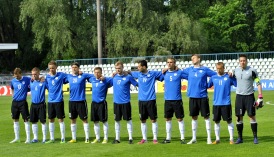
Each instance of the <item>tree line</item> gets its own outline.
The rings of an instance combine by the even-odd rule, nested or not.
[[[261,51],[274,51],[274,0],[101,0],[102,34],[103,57],[108,58],[126,56],[141,56],[174,55],[196,53],[250,52]],[[56,59],[97,58],[97,19],[96,0],[0,0],[0,43],[19,43],[19,47],[17,51],[4,52],[0,53],[0,72],[9,71],[16,67],[20,67],[23,69],[29,69],[35,66],[42,67],[46,67],[48,60]]]

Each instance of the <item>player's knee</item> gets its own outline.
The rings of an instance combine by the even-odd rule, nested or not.
[[[210,118],[211,117],[207,116],[203,118],[206,120]]]
[[[76,124],[76,119],[71,119],[71,124]]]
[[[227,124],[233,123],[232,122],[232,120],[227,120]]]
[[[243,117],[241,116],[237,116],[237,123],[243,123],[242,120],[243,122]]]
[[[155,120],[151,120],[152,124],[153,123],[157,122],[156,118]]]
[[[254,119],[250,118],[250,123],[256,123],[256,119]]]
[[[84,122],[82,123],[88,123],[88,120],[86,119],[81,120]]]

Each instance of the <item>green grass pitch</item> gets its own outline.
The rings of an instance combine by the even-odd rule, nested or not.
[[[201,157],[206,156],[262,156],[274,156],[274,111],[274,107],[270,104],[266,104],[266,102],[273,100],[274,91],[263,91],[265,106],[257,111],[258,132],[259,144],[257,145],[253,144],[253,139],[249,119],[246,115],[244,119],[244,129],[243,133],[244,139],[244,143],[239,145],[229,145],[229,136],[226,122],[221,121],[221,143],[217,145],[206,145],[206,136],[205,123],[202,117],[198,118],[197,144],[189,145],[181,145],[177,121],[173,117],[172,124],[172,142],[169,144],[152,144],[152,136],[151,123],[148,119],[148,143],[141,145],[136,144],[141,138],[140,124],[138,112],[138,107],[137,94],[132,94],[131,101],[132,105],[133,127],[133,131],[134,145],[128,145],[128,137],[125,120],[121,122],[121,143],[116,145],[110,144],[115,137],[113,114],[113,106],[112,95],[108,95],[109,121],[109,144],[85,144],[83,126],[80,119],[77,120],[77,144],[72,144],[68,143],[64,144],[59,143],[60,140],[59,125],[56,120],[55,127],[55,133],[56,143],[52,144],[44,144],[40,143],[32,144],[24,144],[25,136],[24,125],[22,119],[20,119],[20,131],[21,143],[9,144],[10,141],[14,139],[13,122],[10,116],[11,97],[0,97],[0,147],[1,149],[0,154],[2,157],[11,156],[48,156],[97,156],[132,156],[136,157],[141,156],[145,157],[160,156],[197,156]],[[165,130],[164,107],[164,101],[163,94],[157,94],[158,120],[158,141],[160,142],[165,139],[166,134]],[[191,138],[191,119],[188,110],[188,99],[183,92],[183,98],[185,113],[185,136],[188,142]],[[65,120],[66,126],[66,141],[69,141],[71,137],[70,126],[70,121],[68,117],[68,94],[65,97],[65,104],[66,116]],[[211,133],[212,141],[215,141],[214,127],[214,123],[211,119]],[[90,121],[90,141],[94,139],[93,123]],[[87,95],[87,100],[90,112],[91,95]],[[231,95],[234,115],[234,109],[235,93]],[[41,126],[39,123],[39,137],[41,142],[42,135],[41,130]],[[237,139],[237,130],[234,126],[234,139]],[[209,93],[210,103],[212,106],[212,93]],[[101,128],[101,138],[103,135],[102,124],[100,124]],[[236,118],[234,117],[233,122],[235,127]],[[30,106],[30,96],[28,100]],[[46,137],[49,138],[49,132]],[[33,136],[31,131],[31,138]]]

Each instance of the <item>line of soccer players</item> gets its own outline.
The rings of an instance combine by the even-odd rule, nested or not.
[[[247,56],[241,55],[239,59],[240,66],[232,73],[228,74],[224,72],[225,67],[222,61],[216,64],[217,73],[202,65],[200,55],[194,54],[191,58],[193,66],[181,70],[176,67],[176,62],[174,58],[167,58],[167,68],[161,72],[157,71],[149,71],[145,60],[138,61],[138,71],[124,71],[122,62],[118,61],[115,65],[116,72],[112,78],[102,76],[102,68],[96,67],[93,74],[82,73],[80,70],[80,65],[76,62],[71,65],[72,70],[72,74],[66,74],[61,72],[57,72],[57,66],[56,62],[52,61],[48,63],[49,73],[43,79],[39,78],[40,71],[37,67],[32,69],[32,78],[22,76],[21,70],[17,67],[14,71],[14,78],[11,83],[11,88],[13,91],[13,98],[11,110],[14,123],[14,127],[15,139],[9,143],[15,143],[20,142],[19,131],[19,115],[21,114],[25,124],[26,138],[25,143],[38,143],[38,127],[37,122],[41,121],[43,137],[42,143],[54,143],[55,118],[58,118],[60,127],[61,138],[60,143],[66,143],[65,138],[65,127],[64,120],[65,116],[63,94],[63,84],[69,83],[70,88],[69,109],[69,117],[71,120],[71,126],[72,138],[68,143],[76,143],[76,136],[77,128],[76,121],[79,116],[82,121],[85,134],[85,143],[90,143],[89,138],[88,109],[85,95],[86,81],[92,83],[91,119],[94,123],[95,138],[91,143],[100,143],[100,127],[99,122],[103,122],[104,137],[102,143],[104,144],[108,143],[108,106],[106,100],[107,92],[108,88],[113,86],[113,94],[115,129],[115,138],[113,144],[120,143],[120,122],[122,118],[127,121],[127,127],[129,138],[128,143],[133,144],[132,130],[133,132],[130,97],[130,85],[138,86],[139,113],[141,124],[142,140],[137,144],[143,144],[147,142],[147,128],[146,121],[149,117],[152,123],[153,143],[157,145],[158,141],[157,136],[158,132],[155,84],[156,80],[160,81],[164,81],[164,116],[166,120],[166,138],[162,143],[171,143],[171,122],[174,112],[178,122],[179,130],[181,138],[180,144],[193,144],[197,142],[196,134],[198,125],[197,120],[200,111],[205,120],[207,135],[207,144],[220,144],[220,124],[221,116],[228,124],[228,129],[230,137],[229,144],[234,144],[233,136],[234,128],[232,121],[232,111],[230,95],[230,91],[231,85],[237,86],[236,93],[236,109],[238,137],[236,144],[243,143],[242,133],[243,127],[243,117],[246,110],[250,119],[251,126],[254,137],[254,144],[258,143],[257,133],[256,108],[263,106],[262,90],[257,72],[252,68],[247,65]],[[188,86],[187,95],[189,98],[189,113],[192,118],[192,139],[188,142],[185,141],[184,111],[181,90],[181,82],[182,78],[188,80]],[[211,138],[210,110],[207,89],[214,86],[213,109],[213,117],[216,140],[212,143]],[[48,91],[48,111],[50,140],[46,141],[47,126],[46,123],[46,113],[45,92],[46,88]],[[254,80],[257,84],[258,88],[258,100],[255,101],[253,84]],[[31,91],[31,105],[29,113],[26,97],[29,90]],[[29,120],[32,124],[33,140],[30,140],[30,127]],[[207,77],[211,77],[208,83]],[[139,79],[137,83],[135,79]]]

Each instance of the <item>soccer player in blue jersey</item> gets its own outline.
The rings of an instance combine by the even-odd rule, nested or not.
[[[147,142],[147,129],[146,120],[150,117],[152,124],[153,139],[153,143],[156,144],[158,143],[157,138],[158,131],[157,118],[157,108],[156,101],[155,84],[156,80],[162,81],[164,78],[162,72],[158,71],[148,71],[147,68],[147,62],[146,60],[142,60],[138,62],[138,68],[139,72],[131,72],[131,74],[134,78],[138,79],[138,84],[139,90],[138,94],[139,104],[139,113],[141,122],[142,140],[137,144],[142,144]]]
[[[103,122],[104,138],[102,144],[106,144],[108,141],[108,107],[106,99],[108,88],[112,86],[112,78],[105,77],[102,81],[102,68],[100,67],[95,67],[94,70],[94,76],[96,77],[91,77],[88,81],[92,83],[92,94],[91,113],[91,119],[94,123],[94,130],[96,138],[92,143],[91,141],[92,144],[99,143],[100,141],[100,126],[99,121]]]
[[[210,128],[211,130],[210,117],[210,111],[208,99],[207,86],[207,77],[210,77],[217,74],[217,73],[204,66],[200,65],[201,60],[200,55],[196,54],[193,54],[191,58],[193,65],[193,66],[187,68],[183,71],[187,76],[188,82],[188,86],[187,95],[189,98],[189,106],[190,116],[192,116],[192,139],[186,144],[192,144],[196,143],[196,134],[198,122],[197,120],[198,118],[199,112],[201,112],[201,116],[203,116],[205,120],[206,125],[207,137],[207,144],[211,144],[211,133]]]
[[[231,91],[231,87],[232,85],[237,86],[236,78],[235,77],[231,77],[227,74],[224,71],[224,63],[219,61],[216,65],[217,72],[218,74],[211,77],[208,84],[208,88],[214,86],[213,107],[213,116],[214,114],[213,120],[215,123],[214,127],[216,138],[216,140],[211,144],[216,144],[220,143],[220,126],[221,116],[225,122],[226,121],[227,121],[229,134],[230,136],[230,144],[234,144],[233,135],[234,130],[234,126],[232,122],[232,116],[231,97],[230,99]]]
[[[69,110],[69,116],[71,120],[71,125],[72,139],[68,142],[72,143],[76,143],[76,136],[77,128],[76,121],[79,114],[80,119],[82,120],[85,134],[85,143],[89,143],[89,132],[88,113],[88,109],[85,96],[86,82],[86,81],[95,75],[91,74],[84,73],[80,75],[79,72],[79,63],[75,62],[71,64],[72,72],[72,74],[68,74],[66,82],[69,83],[70,89]]]
[[[127,127],[129,138],[129,144],[133,144],[133,140],[132,133],[133,129],[132,124],[132,112],[130,100],[130,88],[131,84],[135,86],[139,85],[138,84],[134,78],[130,75],[124,74],[123,67],[123,62],[119,61],[115,63],[116,74],[113,78],[113,98],[114,106],[115,132],[116,136],[114,141],[111,143],[116,144],[120,143],[120,122],[122,118],[127,121]]]
[[[184,111],[181,92],[181,83],[182,79],[186,79],[187,76],[184,74],[182,70],[176,70],[176,62],[174,58],[168,58],[167,61],[168,70],[164,73],[164,95],[165,103],[164,110],[166,121],[166,139],[162,142],[163,144],[172,142],[171,141],[172,119],[174,112],[178,121],[179,129],[181,137],[181,144],[185,144],[184,127],[184,120],[183,122],[184,115]]]
[[[40,70],[36,67],[34,67],[31,72],[32,74],[32,80],[34,80],[30,83],[31,97],[32,102],[30,110],[30,122],[32,122],[32,129],[34,137],[31,143],[37,143],[38,141],[38,127],[37,123],[39,119],[42,125],[42,130],[43,138],[42,143],[45,143],[46,139],[47,126],[46,123],[46,110],[45,95],[45,91],[47,87],[45,80],[43,83],[39,78],[40,72]]]
[[[65,143],[65,125],[64,121],[65,115],[64,107],[63,90],[63,85],[65,82],[67,75],[67,74],[61,72],[57,72],[57,63],[54,61],[50,61],[48,64],[49,74],[46,75],[45,83],[46,82],[48,86],[48,112],[49,124],[50,140],[45,143],[54,143],[55,141],[54,133],[55,127],[55,118],[57,117],[59,122],[61,137],[61,142],[59,143]]]
[[[27,100],[27,94],[30,88],[30,82],[31,78],[22,76],[22,73],[20,68],[15,68],[13,74],[14,72],[14,79],[12,79],[11,84],[10,86],[13,92],[13,99],[11,107],[11,112],[14,123],[13,128],[14,126],[15,139],[10,142],[11,143],[16,143],[20,142],[20,135],[19,131],[20,129],[19,120],[20,112],[24,121],[26,134],[26,139],[25,143],[30,143],[30,135],[29,112]]]
[[[237,117],[237,124],[238,138],[235,144],[238,144],[243,143],[242,133],[243,129],[243,117],[246,111],[250,119],[250,123],[253,134],[254,140],[254,144],[258,144],[257,129],[256,112],[256,108],[260,108],[263,107],[263,103],[262,88],[261,84],[260,79],[257,72],[253,67],[247,66],[248,61],[247,60],[247,56],[243,54],[239,55],[239,60],[240,66],[235,69],[233,73],[237,80],[236,96],[235,105],[235,113]],[[257,102],[255,99],[253,82],[255,82],[258,88],[258,97]]]

